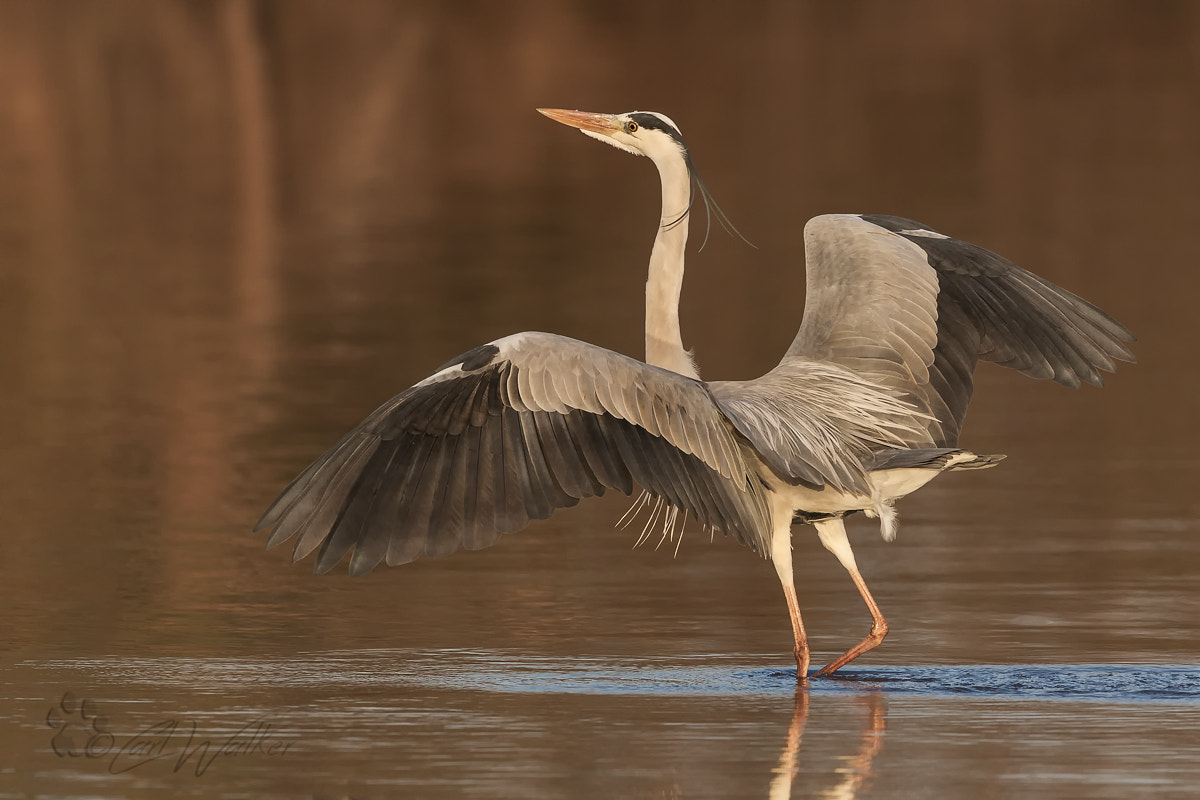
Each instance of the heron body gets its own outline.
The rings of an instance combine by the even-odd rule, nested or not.
[[[805,225],[807,300],[799,331],[777,367],[757,379],[702,382],[695,361],[683,346],[678,313],[690,212],[697,194],[709,202],[678,128],[669,118],[649,111],[615,115],[543,109],[545,115],[628,152],[651,157],[661,177],[663,206],[649,267],[646,291],[646,358],[644,362],[566,337],[534,332],[515,334],[472,349],[382,405],[299,475],[268,508],[255,529],[271,529],[268,547],[295,537],[294,561],[319,549],[315,569],[325,573],[350,553],[350,573],[485,546],[555,511],[611,489],[631,494],[636,484],[665,509],[664,532],[672,532],[681,514],[733,537],[774,563],[792,621],[798,679],[808,676],[809,646],[793,584],[791,541],[794,523],[808,523],[849,573],[873,616],[869,635],[818,673],[828,675],[879,643],[888,627],[856,565],[842,519],[854,511],[880,518],[884,539],[896,537],[895,502],[947,470],[992,467],[1002,456],[979,456],[957,446],[980,358],[1069,386],[1101,383],[1099,370],[1113,370],[1113,359],[1130,360],[1131,333],[1095,306],[988,251],[901,217],[827,214]]]

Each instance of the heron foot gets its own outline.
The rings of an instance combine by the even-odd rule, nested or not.
[[[889,630],[887,621],[881,617],[873,622],[870,632],[863,640],[817,672],[816,675],[820,677],[828,677],[864,653],[878,646],[885,638]]]

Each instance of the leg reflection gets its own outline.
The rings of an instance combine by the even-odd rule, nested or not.
[[[822,798],[851,800],[857,796],[859,790],[867,779],[871,777],[873,760],[882,748],[886,724],[886,706],[881,692],[872,692],[862,698],[867,707],[867,723],[862,734],[859,750],[855,755],[842,757],[845,764],[836,771],[843,776],[841,782],[836,786],[821,793]]]
[[[769,800],[788,800],[791,795],[792,782],[797,772],[797,758],[801,740],[808,714],[809,693],[806,687],[797,687],[795,694],[794,707],[785,747],[778,765],[773,771],[775,775],[771,782],[769,790]]]
[[[841,800],[853,800],[867,779],[872,776],[872,761],[882,748],[886,724],[886,706],[882,693],[872,692],[857,699],[866,707],[865,722],[857,751],[853,755],[839,756],[840,765],[833,772],[841,778],[838,784],[821,792],[818,797]],[[809,694],[806,688],[801,687],[796,690],[793,713],[786,742],[769,789],[768,800],[788,800],[791,796],[793,782],[799,772],[798,757],[802,737],[809,713]]]

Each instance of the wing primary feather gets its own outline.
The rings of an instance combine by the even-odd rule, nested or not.
[[[1063,340],[1064,334],[1047,321],[1046,314],[1059,317],[1060,322],[1067,323],[1059,313],[1038,296],[1026,297],[1027,304],[1023,307],[1013,307],[1011,300],[1006,301],[1002,288],[991,282],[981,284],[981,296],[986,297],[996,311],[996,317],[1003,320],[1009,335],[1007,342],[1020,353],[1033,358],[1035,353],[1049,365],[1052,375],[1047,375],[1058,383],[1075,388],[1079,386],[1074,367],[1083,367]],[[1020,321],[1021,325],[1014,329],[1011,323]]]
[[[462,476],[461,496],[462,500],[462,540],[464,548],[471,550],[477,550],[487,546],[497,538],[489,527],[481,526],[481,520],[491,519],[491,509],[486,509],[481,517],[479,492],[483,486],[490,486],[490,476],[482,475],[480,452],[484,434],[480,428],[468,427],[464,433],[456,456]]]
[[[386,562],[393,565],[407,563],[419,558],[425,551],[427,529],[415,529],[410,523],[413,502],[433,444],[433,437],[417,434],[410,434],[406,442],[401,445],[407,455],[403,464],[397,466],[395,480],[387,493],[388,498],[378,519],[378,524],[372,526],[371,536],[386,536],[388,543],[385,555]],[[334,563],[341,558],[342,553],[338,553]]]
[[[381,492],[395,467],[400,448],[396,440],[381,442],[375,453],[365,463],[356,484],[344,503],[340,517],[333,524],[329,534],[329,539],[336,537],[354,543],[372,540],[378,541],[381,536],[385,546],[391,531],[381,531],[370,523],[377,513],[378,502]],[[357,554],[360,545],[355,544]]]
[[[306,557],[319,542],[320,550],[317,554],[317,560],[313,567],[313,572],[317,575],[323,575],[333,569],[346,553],[355,545],[355,535],[360,533],[361,527],[357,530],[350,525],[339,525],[333,518],[314,526],[314,530],[319,530],[321,535],[313,537],[313,541],[307,543],[307,547],[301,551],[300,542],[296,542],[296,551],[293,555],[293,560],[297,561]],[[397,447],[397,455],[402,457],[402,453],[409,450],[400,443],[391,443],[388,447]],[[355,479],[361,474],[356,470]]]
[[[646,459],[647,454],[643,452],[636,441],[631,441],[629,426],[611,417],[606,417],[601,422],[609,439],[615,446],[620,459],[626,466],[633,480],[660,496],[664,494],[663,488],[656,471],[652,469]]]
[[[678,451],[670,446],[663,447],[664,442],[655,446],[645,441],[645,433],[637,429],[628,429],[623,433],[631,449],[643,456],[645,475],[639,482],[645,487],[651,480],[657,489],[655,493],[666,498],[672,506],[691,510],[698,515],[700,514],[700,501],[693,485],[677,458]]]
[[[568,497],[581,498],[595,496],[603,491],[603,487],[598,484],[583,460],[566,428],[563,415],[557,412],[535,413],[536,430],[541,451],[546,460],[547,468]]]
[[[1002,305],[997,306],[993,295],[985,284],[975,283],[955,283],[952,290],[980,317],[979,329],[988,333],[987,342],[981,341],[979,357],[992,361],[1019,371],[1031,377],[1044,379],[1053,377],[1055,371],[1045,355],[1039,348],[1020,345],[1028,340],[1028,336],[1010,328],[1006,321],[1007,309]]]
[[[364,438],[360,430],[356,428],[345,435],[297,476],[272,503],[256,523],[255,530],[274,528],[266,543],[268,549],[278,545],[295,533],[296,527],[300,522],[310,516],[313,509],[319,503],[326,488],[336,477],[346,461],[354,456],[363,444]],[[282,524],[286,519],[289,524]]]
[[[360,434],[350,447],[344,458],[338,459],[336,469],[323,481],[314,483],[303,498],[292,506],[278,523],[276,533],[282,535],[280,542],[298,531],[299,535],[293,551],[293,561],[298,560],[306,556],[318,545],[340,513],[341,505],[354,483],[363,464],[373,453],[379,442],[376,437],[366,434]]]
[[[618,458],[611,443],[601,427],[601,419],[613,420],[616,418],[576,412],[571,412],[566,418],[571,435],[587,462],[589,468],[603,485],[616,489],[626,495],[631,495],[633,488],[633,482],[629,470]]]
[[[528,481],[523,450],[520,440],[521,433],[518,412],[506,407],[500,416],[498,428],[499,435],[498,450],[500,456],[496,473],[498,494],[498,502],[495,509],[496,528],[502,533],[511,533],[520,530],[528,521],[526,510],[526,495],[528,491]]]
[[[520,415],[521,427],[532,496],[536,502],[530,513],[532,519],[547,519],[555,510],[576,503],[577,499],[570,496],[564,490],[548,464],[545,451],[538,433],[537,415],[543,416],[548,412],[530,412]]]
[[[429,457],[437,448],[439,440],[432,436],[414,433],[408,435],[406,449],[412,453],[410,460],[404,466],[404,499],[393,527],[369,526],[356,537],[353,530],[337,531],[326,542],[318,556],[315,569],[322,573],[328,571],[339,563],[347,551],[354,547],[349,566],[351,576],[361,576],[375,567],[387,554],[392,538],[398,535],[424,545],[427,529],[411,524],[411,513],[414,499],[426,474]]]
[[[727,532],[731,526],[736,525],[739,520],[730,517],[722,501],[725,493],[725,487],[715,485],[721,479],[715,472],[694,457],[673,449],[670,451],[677,472],[692,503],[692,507],[687,509],[695,517],[703,523],[718,527]]]
[[[426,554],[431,555],[439,554],[448,555],[463,546],[466,504],[465,455],[469,446],[467,432],[460,435],[447,437],[442,444],[443,451],[439,473],[434,488],[428,524],[429,533],[427,537]]]
[[[503,480],[498,474],[502,469],[502,448],[499,442],[498,419],[493,419],[493,423],[481,428],[472,428],[476,433],[473,443],[474,458],[476,463],[475,486],[474,524],[468,524],[464,533],[464,546],[470,549],[480,549],[497,538],[496,513],[497,506],[502,502]]]
[[[1065,332],[1090,365],[1112,371],[1115,367],[1110,358],[1134,359],[1132,353],[1120,343],[1132,336],[1126,329],[1095,306],[1065,290],[1041,280],[1031,273],[1024,272],[1016,276],[1026,293],[1037,298],[1037,302],[1044,308],[1052,309],[1064,318],[1070,326]]]
[[[1077,386],[1081,379],[1093,384],[1099,377],[1096,370],[1084,354],[1092,348],[1087,336],[1076,324],[1076,318],[1069,311],[1041,293],[1036,286],[1017,284],[1025,304],[1027,323],[1023,328],[1029,333],[1031,339],[1038,336],[1045,342],[1044,347],[1053,351],[1059,360],[1055,365],[1057,382]],[[994,287],[994,291],[999,292],[999,287]]]
[[[461,505],[450,507],[446,496],[451,487],[451,481],[458,444],[458,437],[446,437],[439,440],[430,457],[414,502],[414,509],[411,519],[417,530],[425,529],[425,554],[429,556],[444,556],[456,552],[462,545]]]
[[[305,494],[324,470],[336,471],[342,460],[349,452],[343,448],[357,432],[357,428],[344,436],[337,443],[316,459],[288,484],[275,500],[270,504],[255,524],[254,532],[276,528],[268,538],[266,547],[270,549],[289,538],[281,535],[277,524]]]
[[[433,516],[431,520],[431,530],[439,530],[444,527],[449,528],[457,541],[465,546],[465,534],[467,527],[467,515],[475,499],[467,496],[468,486],[467,464],[471,454],[472,431],[466,428],[461,436],[454,437],[453,449],[449,453],[449,459],[443,474],[444,485],[441,495],[435,503]]]

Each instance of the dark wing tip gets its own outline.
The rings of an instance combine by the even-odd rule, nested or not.
[[[935,232],[932,228],[917,221],[910,219],[892,215],[870,214],[857,215],[864,220],[894,233],[899,233],[916,230]]]
[[[483,368],[491,363],[499,352],[499,346],[489,343],[474,348],[445,363],[436,369],[435,373],[443,371],[457,365],[461,365],[463,371],[471,371]]]

